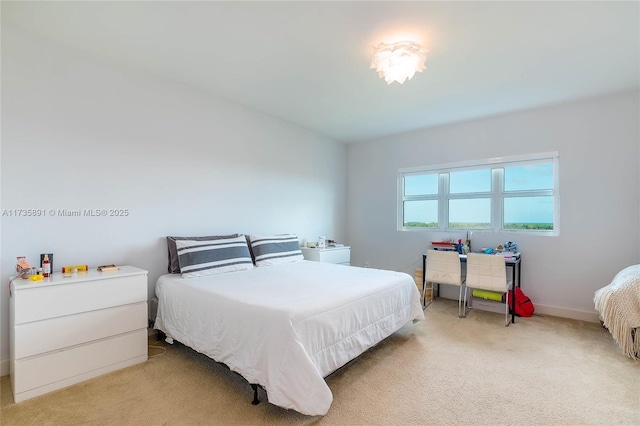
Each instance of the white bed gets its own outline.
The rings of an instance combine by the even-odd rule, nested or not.
[[[324,379],[328,375],[413,320],[424,319],[417,288],[412,278],[404,273],[307,261],[284,264],[194,278],[183,278],[178,274],[163,275],[157,280],[156,289],[159,304],[155,327],[166,334],[168,341],[174,339],[226,365],[243,376],[249,383],[262,385],[270,403],[308,415],[325,415],[332,404],[332,394]]]
[[[608,285],[596,291],[594,297],[595,306],[605,327],[607,328],[621,348],[624,354],[633,359],[640,359],[640,264],[635,264],[627,267],[618,272]]]

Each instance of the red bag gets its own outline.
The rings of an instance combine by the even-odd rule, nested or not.
[[[522,291],[519,287],[515,287],[516,292],[515,295],[515,315],[522,317],[531,317],[535,310],[534,306],[532,302]],[[512,301],[512,290],[509,290],[508,295],[508,301],[510,309],[513,310]]]

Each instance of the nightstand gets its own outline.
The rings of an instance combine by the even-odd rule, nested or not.
[[[342,247],[329,247],[320,249],[318,248],[309,248],[305,247],[301,248],[305,260],[330,263],[341,264],[349,266],[350,264],[350,246],[344,246]]]

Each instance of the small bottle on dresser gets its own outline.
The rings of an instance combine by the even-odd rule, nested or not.
[[[48,254],[45,254],[42,264],[42,268],[43,276],[45,277],[49,277],[51,273],[51,266],[50,261],[48,257]]]

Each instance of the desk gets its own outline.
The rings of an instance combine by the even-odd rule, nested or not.
[[[505,258],[505,263],[507,267],[511,267],[512,277],[512,290],[517,286],[521,288],[521,254],[517,253],[515,257]],[[423,253],[423,263],[422,267],[423,275],[423,308],[426,308],[426,283],[426,259],[427,255]],[[512,291],[511,297],[511,311],[512,315],[511,322],[515,324],[515,291]],[[461,263],[466,263],[467,259],[467,255],[461,254],[459,255]],[[439,284],[436,284],[436,296],[439,296]]]

